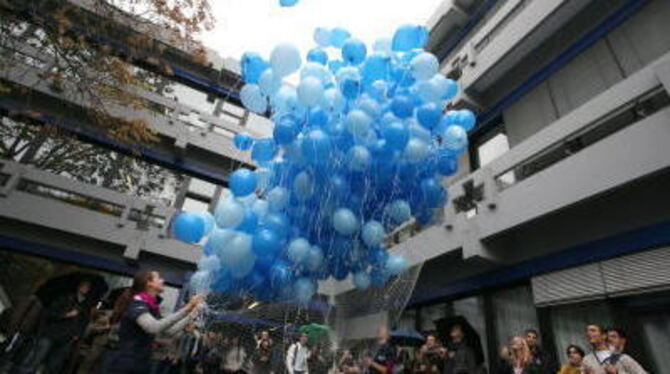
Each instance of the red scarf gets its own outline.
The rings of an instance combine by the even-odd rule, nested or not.
[[[150,294],[146,292],[141,292],[135,295],[137,297],[148,305],[149,309],[153,310],[155,312],[159,311],[159,303],[157,299],[153,296]]]

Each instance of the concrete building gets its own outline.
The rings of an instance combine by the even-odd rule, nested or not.
[[[620,326],[630,334],[628,349],[650,372],[670,372],[670,362],[665,352],[670,345],[670,293],[670,200],[666,192],[670,184],[670,108],[670,2],[659,0],[608,1],[444,0],[428,25],[431,30],[429,48],[441,59],[441,72],[459,82],[464,92],[452,103],[455,108],[469,107],[479,114],[478,126],[470,133],[470,153],[461,160],[461,173],[447,181],[450,198],[443,223],[423,229],[399,242],[392,250],[406,254],[414,264],[424,264],[409,304],[397,326],[425,331],[436,330],[436,321],[464,315],[481,337],[490,367],[496,361],[500,346],[529,327],[540,331],[543,346],[564,363],[566,346],[572,342],[587,347],[583,332],[586,323]]]

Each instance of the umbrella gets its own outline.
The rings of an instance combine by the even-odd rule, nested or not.
[[[327,341],[329,337],[330,329],[327,325],[313,323],[308,325],[304,325],[299,328],[299,332],[307,334],[309,339],[310,344],[315,344],[320,342]]]
[[[413,329],[408,329],[406,330],[402,329],[391,331],[391,339],[394,344],[408,346],[418,346],[424,343],[425,339],[423,335],[417,331]]]
[[[480,336],[464,316],[454,316],[452,317],[443,318],[435,321],[439,337],[442,342],[452,343],[450,336],[451,329],[455,326],[460,326],[465,336],[463,343],[472,349],[475,355],[475,359],[478,364],[484,363],[484,356]]]
[[[36,290],[36,295],[42,302],[46,306],[52,303],[55,299],[64,295],[75,293],[79,284],[84,281],[90,282],[91,288],[88,297],[88,301],[95,302],[101,299],[104,294],[108,291],[109,287],[103,277],[94,273],[75,272],[60,276],[50,279]]]

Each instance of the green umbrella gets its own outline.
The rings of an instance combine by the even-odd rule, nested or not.
[[[327,325],[313,323],[308,325],[304,325],[299,328],[299,333],[304,333],[308,335],[309,343],[311,344],[315,344],[326,341],[328,340],[330,329]]]

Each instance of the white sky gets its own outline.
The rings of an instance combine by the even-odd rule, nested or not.
[[[443,0],[302,0],[294,7],[280,7],[279,0],[212,0],[210,3],[217,21],[216,28],[201,38],[206,46],[215,50],[223,57],[231,57],[237,59],[246,51],[255,51],[267,58],[275,45],[284,42],[292,42],[299,48],[304,56],[308,50],[316,45],[313,41],[313,33],[316,27],[334,28],[343,27],[350,31],[354,37],[359,38],[371,48],[372,42],[381,37],[391,37],[396,27],[407,23],[424,25]]]

